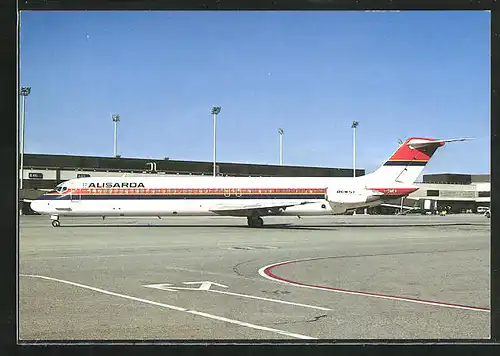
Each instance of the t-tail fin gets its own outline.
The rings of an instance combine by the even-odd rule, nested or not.
[[[385,163],[374,172],[361,177],[363,177],[371,182],[377,182],[413,184],[421,173],[437,149],[448,142],[463,141],[470,139],[464,138],[443,140],[439,140],[428,138],[418,138],[414,137],[407,139]]]

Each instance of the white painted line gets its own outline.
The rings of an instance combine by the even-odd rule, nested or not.
[[[308,285],[297,282],[285,280],[286,279],[275,278],[266,274],[265,271],[269,268],[276,267],[279,265],[284,265],[288,263],[306,261],[315,260],[308,258],[310,259],[294,260],[272,264],[261,268],[258,272],[261,276],[270,280],[299,287],[346,294],[385,299],[429,305],[452,308],[485,312],[489,312],[491,311],[485,308],[471,307],[460,305],[456,305],[448,303],[428,301],[396,296],[383,295],[375,293],[346,290],[336,288]]]
[[[75,286],[105,294],[136,301],[161,307],[175,310],[216,320],[223,321],[241,326],[270,332],[290,337],[301,339],[316,339],[316,338],[304,335],[292,333],[278,329],[270,328],[253,324],[206,313],[166,304],[145,299],[117,293],[94,287],[69,281],[45,276],[20,274],[20,276],[27,277],[37,278],[54,281]]]
[[[199,287],[201,288],[196,288],[176,287],[171,285],[167,283],[163,284],[155,284],[143,285],[143,287],[152,288],[161,290],[170,291],[174,292],[180,290],[203,291],[213,292],[216,293],[230,295],[247,298],[262,300],[279,303],[316,309],[327,311],[331,311],[332,309],[304,304],[291,302],[275,299],[268,298],[230,292],[210,289],[209,283],[227,288],[227,286],[221,285],[217,283],[211,282],[203,282],[206,284]],[[182,282],[185,284],[197,284],[201,282]]]
[[[231,295],[249,298],[257,299],[262,300],[279,303],[305,307],[315,309],[327,311],[331,311],[332,309],[321,307],[304,304],[291,302],[280,300],[261,297],[249,295],[235,293],[231,292],[215,290],[208,290],[211,292]]]
[[[215,272],[204,270],[192,269],[179,267],[169,266],[162,266],[163,269],[177,271],[181,271],[185,272],[209,275],[221,276],[225,278],[229,278],[236,279],[240,280],[243,279],[256,282],[261,281],[262,283],[262,280],[258,277],[249,277],[241,276],[230,273]],[[263,282],[267,282],[271,283],[271,282],[266,280]]]

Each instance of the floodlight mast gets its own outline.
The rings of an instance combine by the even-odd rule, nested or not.
[[[25,105],[26,97],[30,94],[31,90],[31,87],[22,87],[20,91],[20,95],[22,96],[22,100],[21,123],[21,131],[20,154],[21,154],[20,161],[20,189],[23,189],[24,167],[24,145],[25,123]]]
[[[214,106],[211,111],[211,113],[213,116],[213,176],[215,177],[217,173],[216,172],[216,124],[217,116],[220,112],[222,107],[218,106]]]
[[[359,122],[357,121],[353,121],[351,127],[353,130],[353,177],[356,177],[356,129],[359,124]]]
[[[278,129],[278,130],[280,142],[280,166],[283,166],[283,138],[284,130],[281,128]]]
[[[117,155],[117,125],[120,120],[120,116],[117,114],[111,116],[114,123],[114,151],[113,155],[116,159]]]

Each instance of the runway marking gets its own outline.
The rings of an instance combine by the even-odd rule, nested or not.
[[[232,250],[251,250],[268,249],[278,249],[278,247],[272,246],[251,246],[245,245],[247,246],[232,246],[227,249]]]
[[[157,302],[146,299],[131,296],[123,294],[117,293],[94,287],[78,283],[46,276],[20,274],[20,276],[26,277],[37,278],[54,281],[94,291],[101,293],[144,303],[161,307],[204,317],[216,320],[230,323],[254,329],[266,331],[300,339],[317,339],[313,337],[305,335],[292,333],[277,329],[257,325],[245,322],[227,318],[181,307]]]
[[[331,311],[332,309],[305,304],[285,301],[281,300],[262,297],[219,290],[210,289],[210,285],[208,283],[225,287],[227,288],[227,286],[222,285],[212,282],[205,282],[204,281],[205,285],[202,284],[199,288],[175,287],[170,284],[166,283],[162,284],[155,284],[143,285],[144,287],[157,289],[162,290],[170,291],[183,290],[192,290],[197,291],[201,290],[216,293],[236,296],[267,301],[291,305],[327,311]],[[201,282],[184,282],[184,284],[196,284]]]
[[[237,296],[250,298],[262,300],[279,303],[305,307],[327,311],[331,311],[332,309],[304,304],[291,302],[280,300],[249,295],[230,292],[214,290],[209,290],[212,292],[216,293],[232,295]]]
[[[424,300],[406,297],[389,295],[359,291],[348,290],[344,289],[308,284],[294,281],[283,278],[273,274],[271,270],[276,267],[300,262],[320,260],[331,258],[333,257],[321,257],[319,258],[314,258],[286,261],[266,266],[259,269],[258,273],[265,278],[283,283],[305,288],[323,290],[340,293],[385,299],[387,299],[421,304],[468,310],[486,312],[490,312],[490,309],[486,308],[449,303]]]

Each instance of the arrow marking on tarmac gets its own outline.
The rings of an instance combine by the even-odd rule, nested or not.
[[[173,285],[168,283],[159,284],[155,284],[143,285],[143,287],[151,288],[156,289],[168,291],[188,290],[201,291],[205,291],[222,294],[230,295],[247,298],[261,300],[278,303],[303,307],[327,311],[331,311],[333,309],[322,307],[299,303],[290,302],[281,300],[262,297],[225,291],[215,290],[209,288],[213,285],[216,285],[224,288],[228,288],[228,286],[213,282],[207,281],[201,282],[183,282],[183,284],[200,284],[200,287],[196,288],[182,287],[171,286]]]
[[[286,331],[262,326],[224,317],[176,306],[136,297],[105,290],[100,288],[90,286],[78,283],[46,276],[38,275],[34,275],[18,274],[22,277],[37,278],[66,284],[74,286],[104,294],[135,301],[165,308],[178,311],[200,316],[211,319],[230,323],[241,326],[259,330],[272,332],[278,334],[301,339],[317,339],[310,336],[288,332]]]
[[[198,290],[210,290],[211,285],[216,285],[224,288],[228,288],[228,286],[221,284],[213,282],[208,281],[204,281],[202,282],[183,282],[183,284],[189,284],[187,285],[197,284],[201,284]]]
[[[146,287],[164,290],[170,291],[185,290],[201,290],[206,291],[210,290],[211,285],[216,285],[221,287],[228,288],[227,286],[218,283],[207,281],[203,281],[201,282],[183,282],[183,284],[191,285],[195,284],[199,284],[201,285],[197,288],[187,287],[178,287],[168,283],[160,284],[143,285]]]
[[[158,284],[144,285],[144,287],[152,288],[169,291],[173,291],[174,292],[178,290],[176,289],[171,289],[166,287],[172,286],[172,284],[164,283],[166,284]],[[189,289],[196,290],[193,288],[184,288],[180,287],[180,289]],[[179,288],[178,286],[177,288]]]

